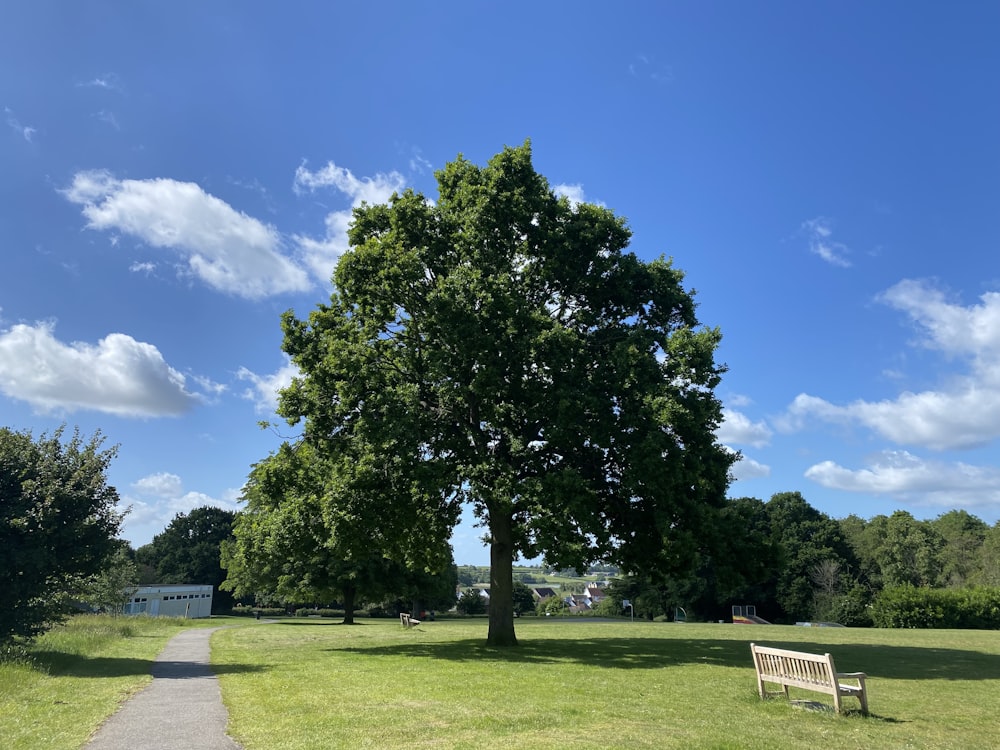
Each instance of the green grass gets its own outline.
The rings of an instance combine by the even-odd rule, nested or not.
[[[1000,694],[1000,633],[978,631],[898,631],[703,624],[662,624],[526,618],[518,621],[519,648],[498,650],[485,647],[486,623],[483,619],[438,621],[405,631],[394,621],[364,620],[354,627],[328,622],[285,621],[260,627],[223,631],[213,635],[213,663],[217,663],[232,734],[249,749],[424,747],[610,748],[661,747],[734,748],[952,748],[988,747],[995,744],[997,698]],[[839,670],[868,672],[871,716],[804,710],[779,699],[763,702],[758,699],[748,645],[750,641],[834,655]],[[802,692],[792,696],[830,704],[828,696]]]
[[[45,634],[20,656],[0,661],[0,745],[6,750],[53,750],[80,748],[96,728],[130,695],[150,682],[152,663],[169,638],[185,628],[220,624],[217,620],[187,620],[171,618],[114,618],[103,616],[77,616]]]
[[[827,747],[846,748],[975,748],[995,746],[996,707],[1000,689],[1000,633],[980,631],[918,631],[613,622],[571,618],[526,618],[518,621],[519,648],[498,650],[485,647],[486,620],[441,620],[404,631],[394,620],[364,620],[353,628],[328,620],[287,620],[272,624],[217,618],[204,621],[78,617],[40,638],[22,660],[0,662],[0,745],[5,749],[82,748],[90,734],[125,698],[149,682],[153,658],[181,628],[232,624],[253,626],[222,630],[213,636],[213,656],[230,716],[230,732],[249,749],[435,747],[600,748],[673,747],[763,749]],[[841,671],[867,671],[872,716],[804,710],[779,699],[762,702],[757,698],[748,642],[833,654]],[[800,691],[792,696],[831,705],[829,697]]]

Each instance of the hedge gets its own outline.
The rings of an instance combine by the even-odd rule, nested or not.
[[[873,624],[877,627],[892,628],[1000,629],[1000,588],[977,587],[958,589],[936,589],[901,586],[883,589],[874,599],[871,611]]]

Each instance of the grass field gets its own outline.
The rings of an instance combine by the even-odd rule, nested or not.
[[[114,618],[102,616],[78,616],[40,637],[27,652],[0,662],[0,747],[4,750],[73,750],[81,747],[96,728],[124,699],[150,682],[152,663],[169,638],[186,628],[221,624],[215,620],[185,620],[177,618]]]
[[[230,711],[230,732],[249,749],[417,747],[620,748],[649,747],[742,748],[978,748],[995,746],[1000,678],[1000,633],[976,631],[901,631],[706,624],[662,624],[526,618],[518,621],[519,648],[506,650],[487,649],[485,620],[441,620],[405,631],[395,621],[365,620],[353,627],[322,621],[291,621],[215,633],[212,662],[219,664],[224,697]],[[833,652],[839,670],[868,672],[872,717],[798,708],[783,700],[759,701],[748,646],[750,641],[816,652]],[[793,697],[831,704],[827,696],[801,692]]]
[[[268,624],[221,618],[201,621],[80,617],[40,638],[24,658],[0,663],[0,746],[4,750],[77,749],[122,700],[148,682],[153,658],[181,628],[241,624],[212,635],[213,657],[230,714],[230,732],[250,750],[303,748],[480,747],[555,748],[813,748],[982,748],[995,746],[1000,675],[1000,633],[981,631],[918,631],[610,622],[571,618],[524,618],[518,622],[519,648],[502,650],[485,647],[486,620],[441,620],[404,631],[395,620],[364,620],[352,627],[329,620],[290,619]],[[749,641],[835,655],[840,670],[868,672],[871,717],[795,707],[782,699],[759,701],[748,646]],[[831,705],[829,697],[800,691],[791,697]]]

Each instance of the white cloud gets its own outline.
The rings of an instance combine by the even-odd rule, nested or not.
[[[984,444],[1000,436],[1000,294],[993,292],[982,295],[980,304],[966,307],[947,301],[942,293],[925,282],[905,280],[880,295],[879,300],[907,314],[916,325],[920,337],[915,343],[921,347],[942,352],[950,357],[968,362],[967,371],[950,378],[937,389],[901,393],[896,397],[875,402],[860,400],[841,407],[813,395],[799,394],[790,407],[780,425],[787,429],[799,429],[810,417],[847,424],[858,423],[901,445],[915,445],[937,450],[968,448]]]
[[[571,205],[574,209],[581,203],[588,203],[602,207],[606,204],[600,201],[588,200],[582,185],[578,184],[569,184],[561,183],[551,187],[554,194],[558,197],[566,197]]]
[[[992,467],[979,467],[960,462],[954,463],[927,461],[905,451],[885,451],[872,458],[866,468],[854,470],[845,468],[832,461],[824,461],[809,468],[805,473],[806,477],[827,488],[858,493],[891,496],[897,501],[920,506],[953,507],[993,506],[1000,507],[1000,469]]]
[[[312,172],[302,165],[296,170],[293,187],[298,192],[305,190],[312,192],[321,188],[332,187],[348,196],[356,206],[364,202],[375,204],[387,202],[391,195],[404,187],[405,181],[402,175],[394,171],[388,174],[379,173],[374,177],[357,178],[346,168],[338,166],[330,160],[323,168],[316,172]]]
[[[829,219],[818,217],[803,222],[801,228],[807,235],[810,251],[818,256],[831,265],[846,268],[852,265],[848,257],[850,251],[847,246],[832,239],[832,231]]]
[[[71,412],[82,408],[127,417],[179,416],[200,402],[200,397],[187,389],[184,375],[168,366],[155,346],[138,341],[125,334],[111,333],[94,345],[77,342],[67,345],[54,338],[52,324],[43,323],[33,326],[20,324],[0,333],[0,391],[9,397],[27,402],[41,412]]]
[[[723,421],[716,432],[719,441],[725,444],[749,445],[758,448],[766,446],[770,441],[772,432],[764,421],[753,422],[743,414],[727,407],[723,412]]]
[[[734,480],[747,480],[757,478],[761,478],[770,476],[771,471],[770,467],[746,456],[741,456],[739,460],[731,467],[731,473]]]
[[[552,187],[553,193],[558,197],[564,197],[568,199],[569,203],[573,206],[586,202],[585,195],[582,185],[578,184],[558,184]]]
[[[182,492],[182,482],[180,477],[175,474],[162,472],[143,477],[132,485],[134,489],[144,495],[151,495],[163,498],[171,498],[180,496]]]
[[[339,259],[348,249],[347,230],[352,220],[352,209],[364,203],[372,205],[388,202],[392,195],[405,187],[405,178],[396,171],[386,174],[380,173],[373,177],[357,178],[349,170],[330,161],[320,170],[313,172],[302,165],[296,170],[293,187],[296,193],[313,192],[319,189],[332,188],[346,196],[350,201],[351,208],[330,212],[325,219],[325,235],[319,239],[303,235],[293,236],[307,264],[317,278],[329,281]]]
[[[124,520],[122,535],[136,548],[151,541],[153,537],[163,531],[178,513],[187,514],[196,508],[210,506],[238,512],[240,491],[235,489],[226,490],[219,499],[204,493],[184,490],[183,483],[179,476],[166,472],[149,475],[131,484],[132,492],[122,494],[119,509],[130,509]]]
[[[948,302],[944,293],[926,281],[905,279],[878,296],[879,300],[909,315],[921,334],[929,335],[919,343],[928,348],[940,350],[952,354],[972,356],[977,370],[992,370],[1000,361],[1000,292],[987,292],[980,297],[981,303],[968,307]]]
[[[252,299],[288,292],[305,291],[313,286],[305,271],[281,253],[281,238],[275,228],[234,209],[223,201],[203,191],[197,184],[162,178],[145,180],[118,180],[105,170],[76,173],[72,185],[62,193],[72,202],[81,205],[90,229],[115,230],[137,237],[153,247],[173,249],[187,260],[189,272],[216,289]]]
[[[251,387],[244,392],[243,397],[255,403],[255,409],[258,413],[267,414],[275,414],[278,404],[278,392],[292,383],[293,378],[300,374],[298,368],[286,358],[286,364],[270,375],[257,375],[245,367],[241,368],[237,374],[240,379],[251,382]]]

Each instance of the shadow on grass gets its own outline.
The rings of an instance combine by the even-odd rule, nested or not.
[[[141,659],[122,657],[89,657],[53,651],[40,651],[33,654],[33,661],[36,666],[53,676],[64,676],[97,678],[106,677],[110,678],[131,676],[150,675],[170,677],[195,677],[239,673],[263,672],[265,668],[260,665],[232,664],[205,665],[197,662],[179,662],[163,661],[157,662],[152,659]]]
[[[345,623],[342,619],[328,618],[305,618],[297,620],[284,620],[273,623],[278,626],[298,626],[307,625],[311,626],[322,625],[336,625],[359,626],[365,625],[370,623],[356,621],[352,623]]]
[[[747,642],[705,639],[590,638],[523,640],[517,647],[500,649],[487,646],[481,639],[466,639],[444,642],[414,642],[328,649],[332,652],[340,651],[373,656],[410,656],[461,662],[492,660],[514,663],[578,663],[599,668],[650,670],[673,666],[697,664],[752,669],[753,663]],[[779,642],[762,640],[760,644],[813,653],[832,653],[839,671],[863,671],[871,678],[927,680],[979,680],[1000,679],[1000,655],[956,649],[926,648],[866,644],[836,645],[801,642]]]

